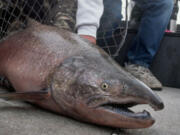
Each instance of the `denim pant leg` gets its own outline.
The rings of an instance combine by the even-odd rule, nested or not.
[[[100,24],[100,28],[98,30],[98,37],[103,37],[104,35],[104,38],[112,36],[113,30],[119,27],[119,25],[121,22],[122,15],[121,14],[122,1],[120,0],[105,0],[103,1],[104,5],[104,10],[103,14],[101,18]]]
[[[153,58],[157,51],[159,47],[160,42],[163,36],[165,29],[166,29],[169,22],[170,17],[172,13],[173,5],[173,0],[136,0],[136,2],[140,8],[144,11],[140,24],[137,35],[136,36],[131,49],[129,50],[128,54],[128,58],[129,62],[143,66],[149,67],[149,66],[151,63]]]

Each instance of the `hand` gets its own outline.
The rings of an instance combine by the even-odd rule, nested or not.
[[[81,35],[79,36],[90,41],[91,43],[96,44],[96,38],[92,36],[86,35]]]

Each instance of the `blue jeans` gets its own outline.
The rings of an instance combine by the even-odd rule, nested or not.
[[[102,17],[101,18],[101,24],[99,29],[101,30],[99,32],[98,30],[99,37],[104,37],[102,36],[108,37],[112,37],[113,31],[114,30],[119,27],[119,25],[121,22],[122,16],[121,11],[122,1],[120,0],[104,0],[104,12]]]
[[[173,0],[135,0],[135,1],[137,5],[143,12],[143,13],[139,27],[138,32],[133,43],[132,42],[132,46],[129,51],[127,57],[128,57],[128,61],[134,64],[136,64],[147,67],[151,64],[153,58],[157,51],[159,47],[160,42],[163,36],[169,22],[170,17],[172,13],[173,7]],[[101,21],[104,26],[101,26],[105,29],[111,29],[111,30],[118,26],[120,22],[121,16],[120,9],[121,11],[121,0],[104,0],[105,11]],[[109,22],[110,20],[112,25],[109,25]],[[112,33],[108,33],[108,35],[110,34]]]
[[[170,17],[172,13],[173,7],[173,0],[136,0],[136,2],[138,5],[143,11],[144,12],[142,17],[141,20],[137,35],[136,36],[132,46],[129,51],[128,54],[128,60],[130,63],[137,64],[142,66],[149,67],[152,61],[154,56],[159,48],[160,42],[163,36],[169,22]]]

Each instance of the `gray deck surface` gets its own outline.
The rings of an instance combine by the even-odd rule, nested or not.
[[[20,102],[11,102],[0,99],[0,135],[111,135],[114,130],[105,127],[101,127],[93,125],[83,123],[67,118],[48,112],[32,106],[26,103]],[[157,120],[153,127],[147,129],[135,130],[124,130],[120,131],[117,135],[180,135],[180,89],[164,88],[163,92],[158,92],[158,93],[164,101],[166,108],[162,111],[158,112],[154,112],[150,107],[144,106],[135,107],[134,109],[141,111],[145,109],[145,108],[150,111],[153,117]]]

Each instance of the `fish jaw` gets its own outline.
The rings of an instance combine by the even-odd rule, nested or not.
[[[135,113],[126,108],[114,108],[111,106],[100,106],[96,108],[87,108],[85,105],[81,104],[79,108],[78,106],[78,110],[74,111],[81,115],[81,117],[74,117],[74,118],[85,122],[92,123],[97,125],[101,125],[111,127],[117,128],[132,129],[136,129],[147,128],[151,126],[155,123],[155,119],[151,117],[150,113],[149,113],[146,111]],[[70,114],[72,115],[70,116],[76,116],[74,115]]]

